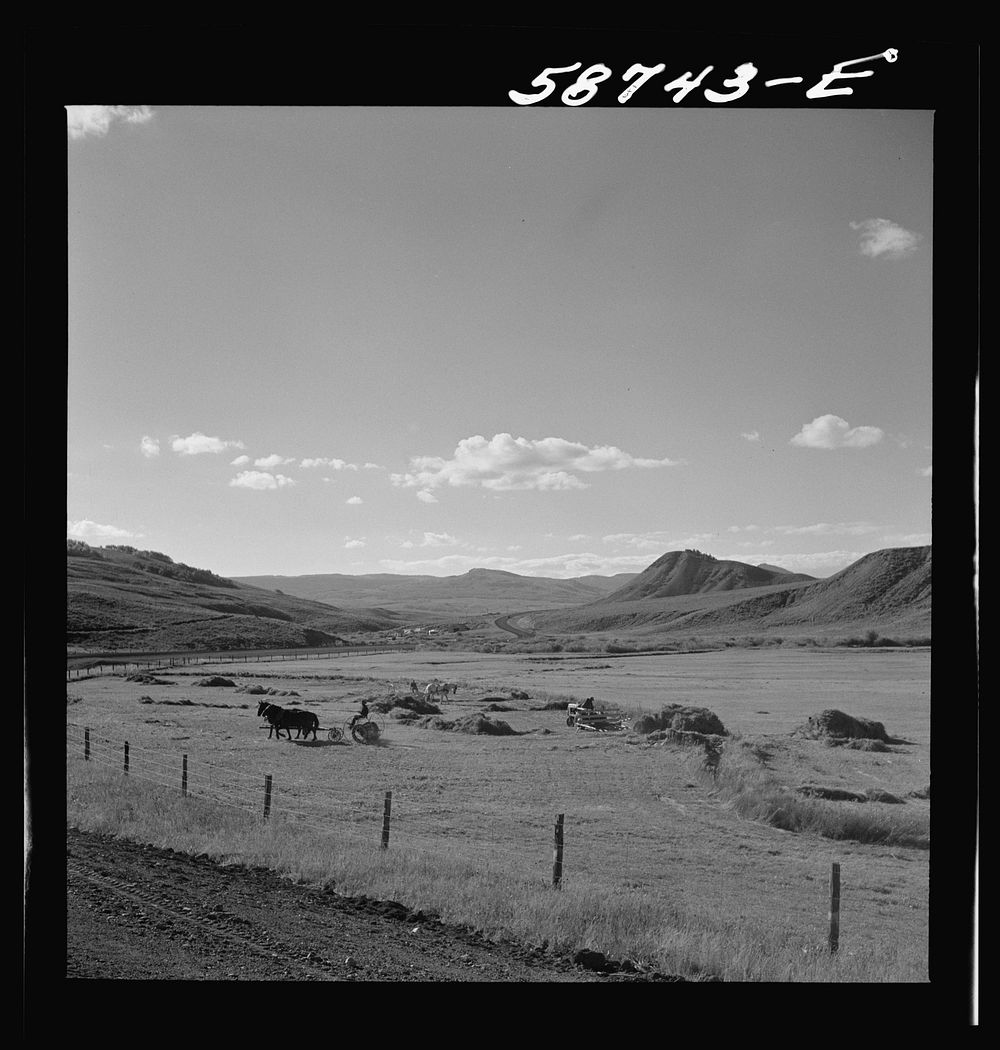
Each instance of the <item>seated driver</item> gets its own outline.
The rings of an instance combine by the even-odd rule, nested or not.
[[[353,716],[350,722],[350,727],[353,727],[356,723],[367,719],[369,715],[369,709],[367,705],[367,702],[364,698],[361,702],[361,707],[359,712]]]

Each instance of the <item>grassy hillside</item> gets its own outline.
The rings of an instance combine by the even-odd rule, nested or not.
[[[719,560],[694,550],[667,552],[635,578],[608,596],[607,601],[626,601],[762,587],[777,583],[808,582],[815,578],[728,560]]]
[[[698,591],[694,593],[620,600],[621,593],[634,593],[634,586],[646,575],[605,600],[574,610],[554,610],[530,616],[536,630],[554,632],[642,631],[646,633],[700,635],[775,633],[802,635],[836,633],[839,637],[870,631],[897,637],[930,637],[931,625],[931,547],[885,549],[867,555],[829,579],[776,584],[745,590]]]
[[[67,645],[80,650],[115,650],[213,649],[314,646],[334,643],[344,635],[390,628],[399,623],[397,616],[385,611],[345,610],[247,586],[180,563],[163,554],[126,547],[94,548],[76,541],[67,542]]]

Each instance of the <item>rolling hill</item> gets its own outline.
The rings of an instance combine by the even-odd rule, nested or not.
[[[78,651],[264,648],[288,648],[334,644],[344,635],[397,627],[400,619],[388,610],[347,610],[247,586],[180,563],[160,553],[125,547],[94,548],[77,541],[67,542],[67,646]]]
[[[525,576],[500,570],[477,568],[460,575],[442,577],[425,575],[383,574],[350,575],[331,574],[235,577],[235,582],[347,608],[376,606],[410,618],[445,616],[470,616],[490,612],[497,614],[535,609],[550,609],[578,605],[599,600],[635,577],[627,573],[609,577],[592,576],[564,579]]]
[[[695,635],[806,634],[874,631],[908,637],[930,636],[931,624],[931,547],[889,548],[868,554],[833,576],[819,581],[775,572],[772,584],[733,586],[728,569],[720,576],[718,567],[740,563],[727,563],[670,557],[688,552],[673,552],[661,558],[629,584],[600,601],[575,609],[533,613],[525,618],[538,630],[551,633],[625,631]],[[692,590],[678,592],[685,582]]]
[[[788,573],[783,570],[758,567],[735,561],[721,560],[694,550],[667,552],[635,578],[607,596],[605,601],[616,602],[735,590],[772,585],[776,583],[809,582],[816,577]]]

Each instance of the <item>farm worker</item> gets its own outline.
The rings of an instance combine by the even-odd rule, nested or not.
[[[361,707],[359,712],[352,717],[350,724],[351,728],[359,721],[367,719],[369,714],[369,709],[367,705],[367,701],[364,698],[361,702]]]

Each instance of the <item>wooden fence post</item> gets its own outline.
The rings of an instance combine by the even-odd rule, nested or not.
[[[389,842],[391,811],[392,792],[388,790],[385,794],[382,831],[381,846],[383,850],[388,848]]]
[[[837,953],[839,946],[840,891],[840,864],[835,862],[832,865],[830,887],[830,901],[829,920],[830,924],[829,935],[829,949],[831,954]]]
[[[272,775],[268,773],[265,777],[265,786],[264,803],[263,818],[265,821],[269,819],[271,807],[272,787]]]
[[[85,727],[85,756],[84,754],[85,760],[90,760],[90,729]]]
[[[129,744],[126,740],[124,743],[124,759],[123,772],[128,775],[129,771]]]
[[[182,796],[187,796],[188,774],[188,755],[184,754],[182,757]]]
[[[552,884],[554,888],[560,888],[562,875],[564,831],[564,814],[557,814],[554,832],[554,842],[553,861]]]

